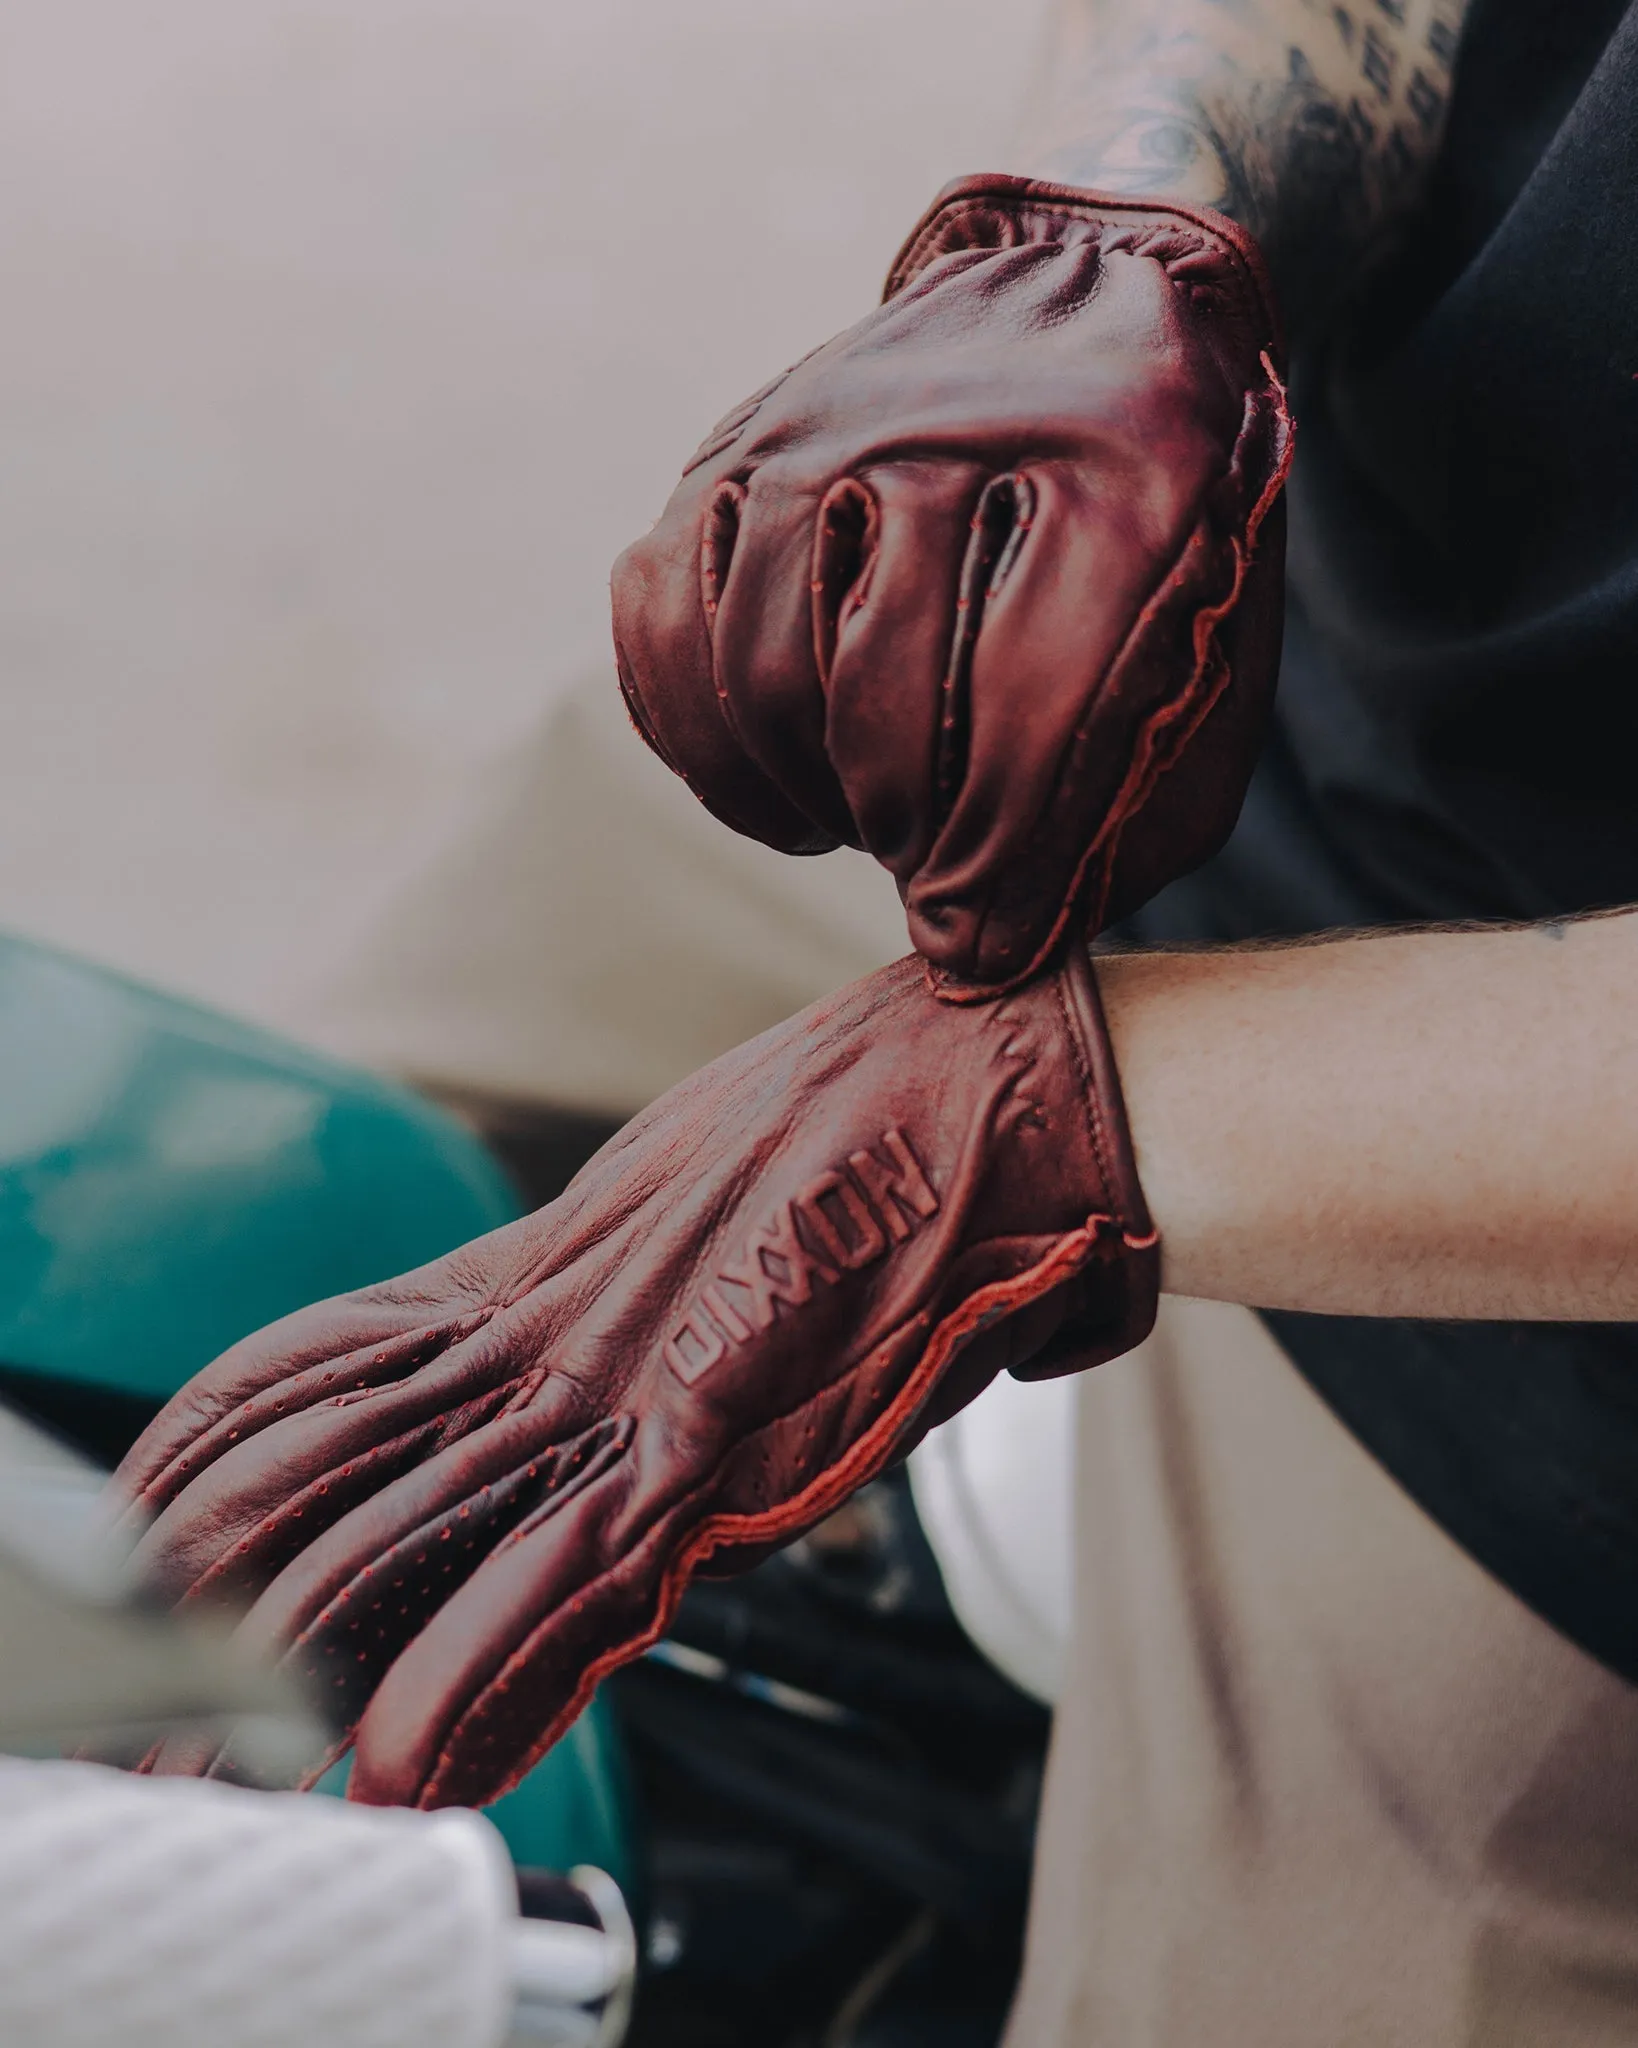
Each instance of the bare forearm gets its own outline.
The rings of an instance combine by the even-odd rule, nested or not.
[[[1470,0],[1075,0],[1060,0],[1048,59],[1020,137],[1024,170],[1106,190],[1161,195],[1213,207],[1239,220],[1259,236],[1294,316],[1310,318],[1388,236],[1419,188],[1443,128],[1451,68]]]
[[[1143,1178],[1165,1245],[1164,1285],[1177,1293],[1329,1313],[1576,1320],[1638,1320],[1638,912],[1558,926],[1390,935],[1278,949],[1114,956],[1099,965]]]

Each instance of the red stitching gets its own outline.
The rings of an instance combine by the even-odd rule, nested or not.
[[[755,1515],[710,1516],[683,1545],[662,1578],[653,1615],[644,1629],[603,1653],[587,1667],[573,1695],[491,1799],[517,1784],[583,1712],[601,1679],[657,1641],[668,1627],[693,1569],[716,1549],[765,1543],[810,1526],[878,1472],[890,1456],[904,1425],[929,1395],[961,1340],[975,1332],[997,1308],[1005,1313],[1049,1292],[1096,1257],[1103,1230],[1118,1226],[1115,1218],[1096,1214],[1079,1229],[1059,1239],[1047,1256],[1023,1274],[978,1290],[933,1331],[922,1358],[899,1393],[845,1457],[781,1507]],[[452,1766],[461,1731],[494,1693],[508,1687],[531,1654],[534,1642],[555,1617],[547,1617],[465,1707],[446,1736],[437,1761],[415,1800],[423,1808],[439,1803],[439,1782]],[[620,1569],[618,1565],[581,1590],[584,1601]],[[871,1362],[867,1357],[854,1366],[853,1377]]]
[[[1295,435],[1286,390],[1266,349],[1260,353],[1283,439],[1280,457],[1247,520],[1244,537],[1230,540],[1235,572],[1229,592],[1219,603],[1196,611],[1191,630],[1196,660],[1188,681],[1180,693],[1157,708],[1140,730],[1129,769],[1098,833],[1078,863],[1053,925],[1025,965],[1005,982],[977,985],[953,981],[929,968],[929,985],[942,999],[960,1004],[988,1000],[1026,983],[1055,952],[1072,920],[1089,914],[1080,897],[1089,871],[1100,855],[1106,855],[1102,887],[1090,920],[1101,918],[1121,832],[1145,802],[1164,773],[1180,758],[1185,742],[1214,707],[1231,678],[1227,663],[1222,661],[1215,674],[1215,686],[1201,694],[1200,686],[1215,653],[1217,627],[1236,607],[1254,554],[1258,532],[1287,478],[1294,453]],[[1184,572],[1186,556],[1201,528],[1195,525],[1168,573],[1141,610],[1108,669],[1112,675],[1126,658],[1150,619],[1162,608]],[[1166,729],[1186,718],[1190,721],[1168,760],[1159,757],[1158,741]],[[1047,807],[1032,844],[1039,844],[1051,806]],[[1084,725],[1074,738],[1077,747],[1085,737]]]

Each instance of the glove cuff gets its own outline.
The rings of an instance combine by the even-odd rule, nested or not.
[[[1154,1324],[1160,1289],[1161,1246],[1140,1181],[1121,1084],[1089,946],[1076,941],[1068,948],[1056,977],[1075,1054],[1098,1184],[1097,1198],[1106,1219],[1103,1257],[1083,1269],[1079,1282],[1080,1304],[1050,1346],[1012,1371],[1014,1377],[1030,1380],[1082,1370],[1124,1354],[1146,1338]]]
[[[1224,313],[1245,327],[1258,352],[1266,350],[1283,376],[1285,345],[1283,325],[1267,265],[1255,238],[1243,226],[1209,208],[1190,206],[1163,198],[1123,196],[1001,173],[978,173],[946,184],[908,237],[891,267],[883,292],[884,302],[898,295],[935,261],[966,251],[992,252],[1032,244],[1098,240],[1105,255],[1120,250],[1160,260],[1174,283],[1200,307]]]

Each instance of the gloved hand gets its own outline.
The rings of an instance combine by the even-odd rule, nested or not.
[[[1276,313],[1259,253],[1246,231],[1210,212],[1000,177],[973,177],[946,188],[894,264],[881,308],[731,413],[697,454],[657,525],[615,567],[612,600],[622,688],[641,733],[723,822],[789,853],[862,845],[891,871],[906,902],[911,940],[958,996],[1025,980],[1077,918],[1095,931],[1216,850],[1236,819],[1264,724],[1279,654],[1283,541],[1276,502],[1291,452]]]
[[[663,1097],[609,1144],[551,1206],[401,1279],[307,1309],[240,1343],[177,1395],[126,1459],[118,1483],[154,1519],[139,1554],[158,1590],[177,1602],[259,1596],[244,1625],[260,1646],[280,1649],[357,1734],[352,1796],[387,1804],[486,1803],[517,1779],[580,1711],[601,1675],[657,1639],[695,1568],[738,1569],[814,1524],[1007,1365],[1028,1377],[1089,1365],[1131,1347],[1152,1323],[1159,1271],[1089,961],[1076,947],[1058,970],[987,1006],[940,1003],[913,958],[876,973],[721,1059]],[[206,1768],[211,1759],[184,1755],[158,1767]]]

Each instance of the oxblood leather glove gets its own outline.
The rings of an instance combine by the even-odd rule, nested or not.
[[[811,1526],[1007,1365],[1029,1377],[1095,1363],[1137,1343],[1152,1323],[1159,1272],[1089,963],[1077,946],[1060,969],[995,1003],[970,1009],[939,1002],[913,959],[880,971],[726,1056],[663,1097],[598,1154],[556,1203],[404,1278],[302,1311],[236,1346],[173,1399],[126,1460],[119,1483],[155,1519],[140,1554],[158,1589],[175,1601],[260,1596],[244,1626],[262,1647],[279,1646],[357,1732],[353,1797],[405,1804],[482,1803],[500,1794],[568,1726],[604,1673],[658,1637],[696,1566],[735,1570]],[[209,1769],[210,1755],[160,1757],[158,1768]]]
[[[990,175],[947,187],[897,259],[881,308],[733,412],[696,455],[658,524],[615,567],[612,599],[622,687],[639,730],[718,818],[790,853],[862,845],[894,874],[913,943],[958,994],[1021,982],[1077,918],[1095,931],[1216,850],[1236,818],[1264,724],[1279,656],[1283,543],[1275,502],[1291,455],[1277,316],[1259,253],[1247,232],[1215,213]]]

